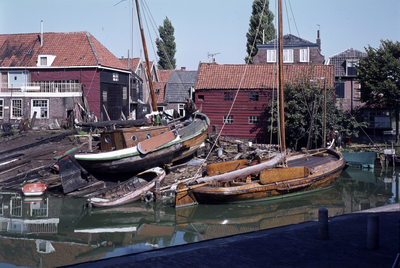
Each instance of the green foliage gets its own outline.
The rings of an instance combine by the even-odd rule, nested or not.
[[[246,33],[247,42],[246,47],[248,56],[245,57],[245,63],[250,62],[248,63],[253,64],[253,58],[258,52],[257,44],[262,44],[263,38],[263,31],[264,29],[265,43],[275,38],[275,28],[273,24],[274,15],[269,9],[269,0],[254,0],[252,8],[252,14],[250,18],[249,28],[248,33]],[[260,27],[258,33],[257,32],[258,25],[260,24],[260,17],[262,14],[262,19]],[[265,3],[265,8],[263,7]],[[255,38],[257,40],[254,42]],[[252,48],[254,43],[254,48]]]
[[[314,147],[318,147],[322,144],[324,95],[324,87],[326,94],[326,140],[331,140],[334,131],[343,132],[347,135],[353,135],[358,136],[358,126],[365,126],[365,123],[358,123],[351,117],[343,112],[341,106],[335,105],[335,89],[328,86],[328,82],[324,79],[319,79],[312,81],[313,73],[313,67],[307,72],[296,74],[294,80],[285,84],[284,90],[285,104],[285,125],[286,145],[296,150],[300,147],[307,147],[308,138],[311,125],[312,125],[312,131],[310,141],[310,148]],[[273,116],[268,120],[276,122],[277,114],[277,108],[276,101],[272,101],[271,104],[273,108]],[[272,130],[275,134],[277,131],[277,126],[273,124]],[[313,117],[313,124],[310,123]]]
[[[160,39],[158,38],[156,39],[157,53],[159,60],[157,66],[159,70],[168,70],[172,69],[172,70],[176,68],[176,61],[175,57],[176,51],[176,46],[174,34],[174,28],[170,20],[166,17],[162,26],[159,27],[159,31]]]
[[[375,49],[370,46],[365,48],[368,56],[364,58],[360,58],[359,64],[356,68],[358,72],[358,80],[361,84],[361,100],[365,102],[385,104],[387,108],[392,108],[396,117],[396,133],[398,133],[399,127],[400,97],[400,44],[398,41],[394,42],[387,40],[381,40],[381,44],[379,48]]]

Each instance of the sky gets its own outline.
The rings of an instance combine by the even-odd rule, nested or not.
[[[142,14],[150,60],[157,60],[155,42],[159,28],[167,16],[175,30],[174,34],[177,50],[175,57],[178,70],[183,66],[188,70],[197,70],[199,62],[211,62],[210,54],[214,54],[215,61],[219,64],[245,64],[247,33],[248,32],[253,0],[140,0],[149,9]],[[132,12],[132,0],[0,0],[0,34],[31,33],[40,33],[40,20],[44,22],[44,32],[69,32],[88,31],[112,53],[117,57],[128,57],[128,49],[131,57],[140,57],[142,49],[136,11]],[[283,34],[291,34],[316,43],[317,30],[320,30],[322,54],[326,61],[332,56],[351,47],[363,51],[369,46],[378,48],[383,40],[400,41],[400,0],[283,0]],[[276,0],[269,0],[269,10],[276,14]]]

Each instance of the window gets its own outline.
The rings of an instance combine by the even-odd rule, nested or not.
[[[300,49],[300,62],[309,62],[309,50],[308,48],[306,49]]]
[[[293,62],[293,50],[291,49],[287,49],[283,51],[283,62]]]
[[[11,103],[12,105],[12,110],[11,108],[12,113],[11,118],[15,119],[17,118],[21,118],[22,116],[22,99],[13,99]]]
[[[21,197],[12,197],[11,200],[10,205],[11,215],[14,216],[21,217],[22,215],[22,201]]]
[[[47,66],[47,57],[40,57],[40,65],[42,66],[44,66],[42,65]]]
[[[267,50],[267,62],[276,62],[276,50]]]
[[[0,118],[3,118],[4,116],[4,100],[2,99],[0,99]]]
[[[184,104],[179,104],[178,109],[178,110],[180,117],[185,116]]]
[[[233,116],[225,116],[223,117],[224,123],[230,124],[233,124]]]
[[[204,101],[204,95],[198,95],[198,100],[200,100]]]
[[[249,101],[258,101],[259,99],[259,93],[257,92],[249,92]]]
[[[107,91],[103,91],[102,94],[103,102],[107,102]]]
[[[338,83],[335,83],[335,92],[336,98],[339,98],[344,99],[345,97],[345,83],[341,82],[341,83],[336,82]]]
[[[224,101],[234,100],[233,99],[233,92],[224,92]]]
[[[48,115],[48,100],[32,100],[32,116],[35,111],[37,112],[36,118],[49,118]]]
[[[357,72],[356,67],[358,63],[358,60],[346,60],[346,75],[349,76],[357,76]]]
[[[249,116],[249,124],[258,124],[259,122],[259,116]]]
[[[123,87],[123,99],[126,100],[127,98],[127,87]]]
[[[117,73],[113,73],[113,81],[119,81],[119,74]]]

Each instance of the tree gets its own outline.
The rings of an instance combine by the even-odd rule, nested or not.
[[[345,114],[341,106],[335,105],[335,88],[327,86],[328,82],[323,79],[312,80],[313,74],[312,68],[308,73],[299,73],[293,81],[286,83],[284,87],[285,109],[285,120],[286,138],[287,146],[297,150],[301,147],[306,147],[310,141],[310,148],[317,147],[322,144],[323,138],[322,134],[323,122],[323,109],[324,87],[326,96],[326,140],[330,139],[334,131],[342,132],[348,135],[353,135],[358,136],[358,126],[365,126],[365,123],[359,123],[352,118],[349,114]],[[272,129],[269,126],[269,131],[276,133],[278,129],[276,124],[277,112],[276,100],[271,101],[272,115],[267,121],[274,122]],[[311,136],[309,137],[311,127]]]
[[[159,58],[157,67],[161,70],[176,69],[176,61],[175,56],[176,50],[176,46],[174,34],[174,28],[167,16],[163,23],[163,26],[159,26],[159,32],[160,38],[156,38],[157,54]]]
[[[400,102],[400,44],[398,41],[394,42],[387,40],[381,40],[381,44],[379,48],[375,49],[370,46],[366,47],[367,57],[359,59],[359,64],[356,68],[358,72],[358,80],[361,85],[361,100],[365,102],[368,101],[377,101],[384,104],[388,107],[392,108],[395,114],[396,122],[396,142],[398,142]]]
[[[275,28],[273,24],[274,15],[269,9],[269,0],[254,0],[252,8],[252,14],[250,18],[249,29],[248,33],[246,33],[247,41],[246,47],[247,49],[247,55],[245,58],[245,63],[250,62],[248,63],[253,64],[253,57],[258,53],[258,49],[256,44],[262,44],[263,38],[263,30],[265,38],[264,37],[265,42],[269,41],[275,38]],[[261,25],[260,22],[260,17],[262,16]]]

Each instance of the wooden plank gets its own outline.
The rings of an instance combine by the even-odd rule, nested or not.
[[[139,152],[143,154],[146,154],[167,143],[173,140],[177,137],[178,133],[175,131],[169,131],[157,136],[156,136],[144,141],[140,142],[137,147]]]
[[[186,186],[183,183],[178,185],[177,190],[176,198],[175,207],[179,207],[191,205],[196,204],[197,202],[196,198],[194,196]]]
[[[260,174],[260,182],[261,184],[265,184],[288,180],[299,178],[306,177],[310,175],[310,170],[308,167],[302,166],[302,167],[280,168],[265,170],[263,170]]]
[[[244,159],[243,160],[239,160],[226,162],[212,163],[208,165],[207,170],[207,175],[209,176],[221,174],[235,170],[240,169],[246,166],[248,162],[248,160]]]

